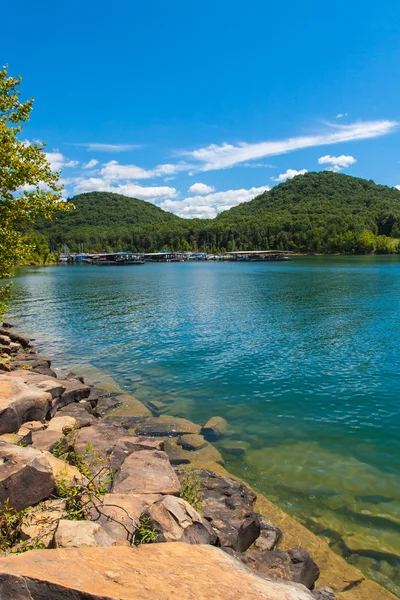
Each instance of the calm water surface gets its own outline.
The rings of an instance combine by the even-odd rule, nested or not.
[[[64,266],[21,270],[16,279],[10,312],[24,331],[37,337],[43,350],[56,359],[54,365],[90,363],[105,371],[144,402],[149,397],[168,401],[171,413],[186,416],[201,424],[216,413],[227,418],[231,435],[219,444],[229,469],[241,476],[331,543],[334,549],[400,596],[400,401],[400,259],[396,257],[309,257],[295,259],[289,263],[239,264],[206,263],[148,264],[142,267],[116,267]]]

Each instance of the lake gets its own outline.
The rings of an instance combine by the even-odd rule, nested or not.
[[[400,401],[400,257],[296,257],[288,263],[188,263],[148,264],[138,267],[59,266],[18,270],[9,314],[26,334],[36,337],[43,352],[54,358],[54,365],[90,363],[109,374],[141,400],[168,400],[171,414],[179,414],[201,424],[216,414],[228,420],[230,437],[218,444],[228,468],[329,541],[333,548],[366,573],[400,596]]]

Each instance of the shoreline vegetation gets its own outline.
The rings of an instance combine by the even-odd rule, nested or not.
[[[6,323],[0,330],[0,500],[3,509],[0,515],[0,592],[26,587],[33,598],[59,599],[67,586],[68,599],[97,598],[96,592],[111,598],[127,599],[158,583],[153,573],[127,578],[118,566],[122,561],[128,570],[137,569],[144,557],[159,573],[168,566],[162,583],[168,591],[178,580],[194,593],[196,584],[210,588],[210,594],[201,597],[223,599],[242,597],[249,600],[266,597],[276,600],[389,600],[395,598],[391,593],[370,580],[329,548],[328,544],[225,469],[223,458],[212,442],[223,437],[227,424],[222,417],[215,416],[203,425],[164,414],[162,402],[149,400],[146,405],[127,393],[112,379],[94,368],[84,379],[78,374],[53,370],[50,358],[40,355],[30,340]],[[95,565],[97,583],[83,578],[83,588],[77,589],[75,577],[82,561]],[[233,595],[217,589],[224,577],[228,578],[226,590],[233,586]],[[114,572],[111,583],[108,573],[111,568]],[[158,598],[155,587],[150,597]],[[204,574],[199,564],[208,566]],[[14,598],[25,599],[14,592]]]

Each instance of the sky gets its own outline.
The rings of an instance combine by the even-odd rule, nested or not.
[[[10,74],[22,76],[22,99],[35,97],[33,114],[22,135],[27,141],[43,140],[53,168],[61,171],[66,197],[95,190],[113,191],[146,200],[183,217],[213,218],[220,212],[252,198],[282,181],[305,172],[329,169],[400,188],[400,2],[387,0],[382,3],[355,0],[323,2],[312,0],[287,0],[282,2],[222,0],[149,0],[145,2],[92,0],[60,2],[22,0],[2,6],[2,30],[0,38],[0,64],[9,66]]]

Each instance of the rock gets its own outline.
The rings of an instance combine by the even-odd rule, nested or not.
[[[75,440],[75,448],[78,453],[87,452],[88,445],[92,449],[89,453],[89,458],[92,456],[107,461],[112,470],[116,471],[130,454],[139,450],[163,450],[163,440],[131,436],[122,428],[118,426],[110,424],[100,423],[94,426],[81,429],[77,432]]]
[[[223,436],[226,432],[228,428],[227,421],[223,418],[219,416],[215,416],[210,419],[204,426],[201,431],[205,438],[211,440],[215,440]]]
[[[12,331],[11,332],[9,328],[0,328],[0,335],[6,336],[10,338],[11,340],[20,344],[25,347],[29,347],[30,345],[31,339],[25,336],[16,333]]]
[[[173,496],[167,495],[162,498],[151,506],[148,511],[152,524],[158,535],[157,541],[162,542],[184,542],[190,544],[215,544],[217,540],[217,536],[208,522],[187,502],[181,498],[177,498]]]
[[[76,419],[70,416],[66,415],[54,417],[48,424],[47,431],[53,431],[59,433],[64,433],[66,434],[78,428],[78,423]]]
[[[202,501],[202,513],[204,518],[208,520],[217,534],[219,546],[229,547],[238,552],[243,552],[253,544],[260,534],[260,523],[258,515],[254,511],[253,507],[257,496],[243,484],[227,477],[220,477],[209,471],[198,470],[200,482]],[[187,476],[184,470],[178,470],[179,477],[182,481]]]
[[[91,387],[90,393],[87,400],[88,400],[90,404],[92,409],[96,408],[100,397],[101,397],[102,393],[101,391],[93,387]]]
[[[10,345],[11,341],[10,337],[7,335],[0,334],[0,344],[3,345]]]
[[[195,451],[205,447],[207,443],[203,436],[196,434],[185,434],[179,438],[178,443],[184,450]]]
[[[254,549],[249,549],[244,554],[242,558],[243,562],[250,568],[272,579],[291,580],[291,573],[290,569],[291,565],[291,561],[288,553],[279,550],[267,551],[258,551]]]
[[[305,588],[297,584],[267,580],[248,570],[241,563],[215,547],[183,544],[179,543],[148,544],[135,548],[122,547],[39,550],[0,559],[0,597],[6,600],[157,600],[257,600],[312,600],[314,596]]]
[[[23,447],[11,444],[0,443],[0,506],[8,499],[10,506],[19,511],[40,501],[46,498],[53,492],[55,485],[55,480],[51,466],[45,454],[31,447]]]
[[[100,523],[107,532],[115,539],[132,544],[139,522],[140,516],[155,502],[162,497],[158,494],[125,494],[114,493],[102,495],[101,502],[90,510],[90,520]]]
[[[4,442],[8,444],[14,444],[19,445],[24,447],[32,444],[32,434],[29,430],[24,434],[20,434],[19,432],[15,433],[9,433],[0,435],[0,442]],[[22,426],[19,431],[24,430]]]
[[[9,375],[0,376],[0,434],[17,432],[25,421],[38,420],[44,419],[49,411],[51,404],[51,395],[34,387],[26,385],[19,377],[9,377]]]
[[[122,402],[116,394],[110,393],[106,393],[99,396],[96,406],[96,410],[95,413],[99,416],[103,416],[107,413],[117,408],[122,406]]]
[[[324,586],[323,588],[320,588],[312,592],[312,595],[315,600],[336,600],[336,597],[333,592],[328,586]]]
[[[153,412],[157,414],[163,413],[164,412],[168,410],[168,408],[163,402],[155,400],[148,400],[146,404],[149,409]]]
[[[66,505],[66,501],[61,498],[56,500],[47,500],[29,509],[26,514],[21,529],[21,536],[22,540],[35,540],[43,544],[46,548],[50,547],[54,537],[55,532],[58,526],[59,520],[67,517]]]
[[[185,419],[163,415],[157,418],[152,417],[144,420],[134,426],[132,432],[137,435],[154,436],[178,436],[186,434],[199,434],[201,427]]]
[[[260,529],[260,535],[254,543],[252,547],[258,550],[264,551],[268,551],[273,550],[275,546],[278,542],[282,535],[280,529],[274,526],[273,523],[263,516],[259,515]]]
[[[152,417],[152,413],[145,405],[132,395],[124,393],[117,396],[121,403],[121,407],[113,413],[117,416],[130,416],[137,419],[138,418]]]
[[[287,551],[291,560],[291,579],[296,582],[303,584],[309,589],[313,589],[316,580],[319,578],[320,572],[318,567],[307,551],[302,548],[297,548]]]
[[[81,382],[83,384],[85,383],[83,377],[78,375],[73,372],[69,372],[64,378],[64,380],[77,380]]]
[[[94,416],[88,412],[86,404],[83,403],[86,401],[81,401],[78,403],[72,403],[58,410],[55,417],[62,416],[66,416],[73,417],[77,424],[78,428],[86,427],[97,424],[98,420]],[[89,409],[91,408],[89,403]]]
[[[54,431],[48,429],[34,432],[31,432],[31,436],[32,440],[31,442],[33,447],[39,450],[52,452],[56,447],[63,444],[67,447],[67,440],[62,432]]]
[[[85,520],[71,520],[63,519],[59,521],[58,527],[54,536],[54,543],[56,548],[101,547],[109,547],[115,545],[115,541],[105,530],[100,524]]]
[[[87,485],[88,479],[83,475],[80,472],[77,468],[55,457],[49,452],[43,450],[43,455],[46,457],[52,471],[56,490],[58,482],[62,481],[65,486]]]
[[[21,369],[34,370],[40,368],[47,370],[50,368],[47,360],[44,360],[32,358],[33,359],[22,359],[12,360],[11,363],[12,366],[17,369]]]
[[[180,491],[180,484],[178,478],[173,469],[165,452],[154,450],[142,450],[131,453],[124,461],[114,477],[113,486],[113,491],[120,493],[135,493],[139,494],[154,493],[177,495]]]
[[[246,452],[250,447],[249,443],[243,440],[234,440],[229,438],[227,439],[223,439],[218,442],[218,448],[225,452],[234,456],[245,456]]]
[[[27,421],[29,422],[25,422],[21,429],[25,430],[29,430],[33,432],[43,430],[46,428],[46,424],[40,421]],[[17,432],[20,433],[20,432],[21,431]]]

